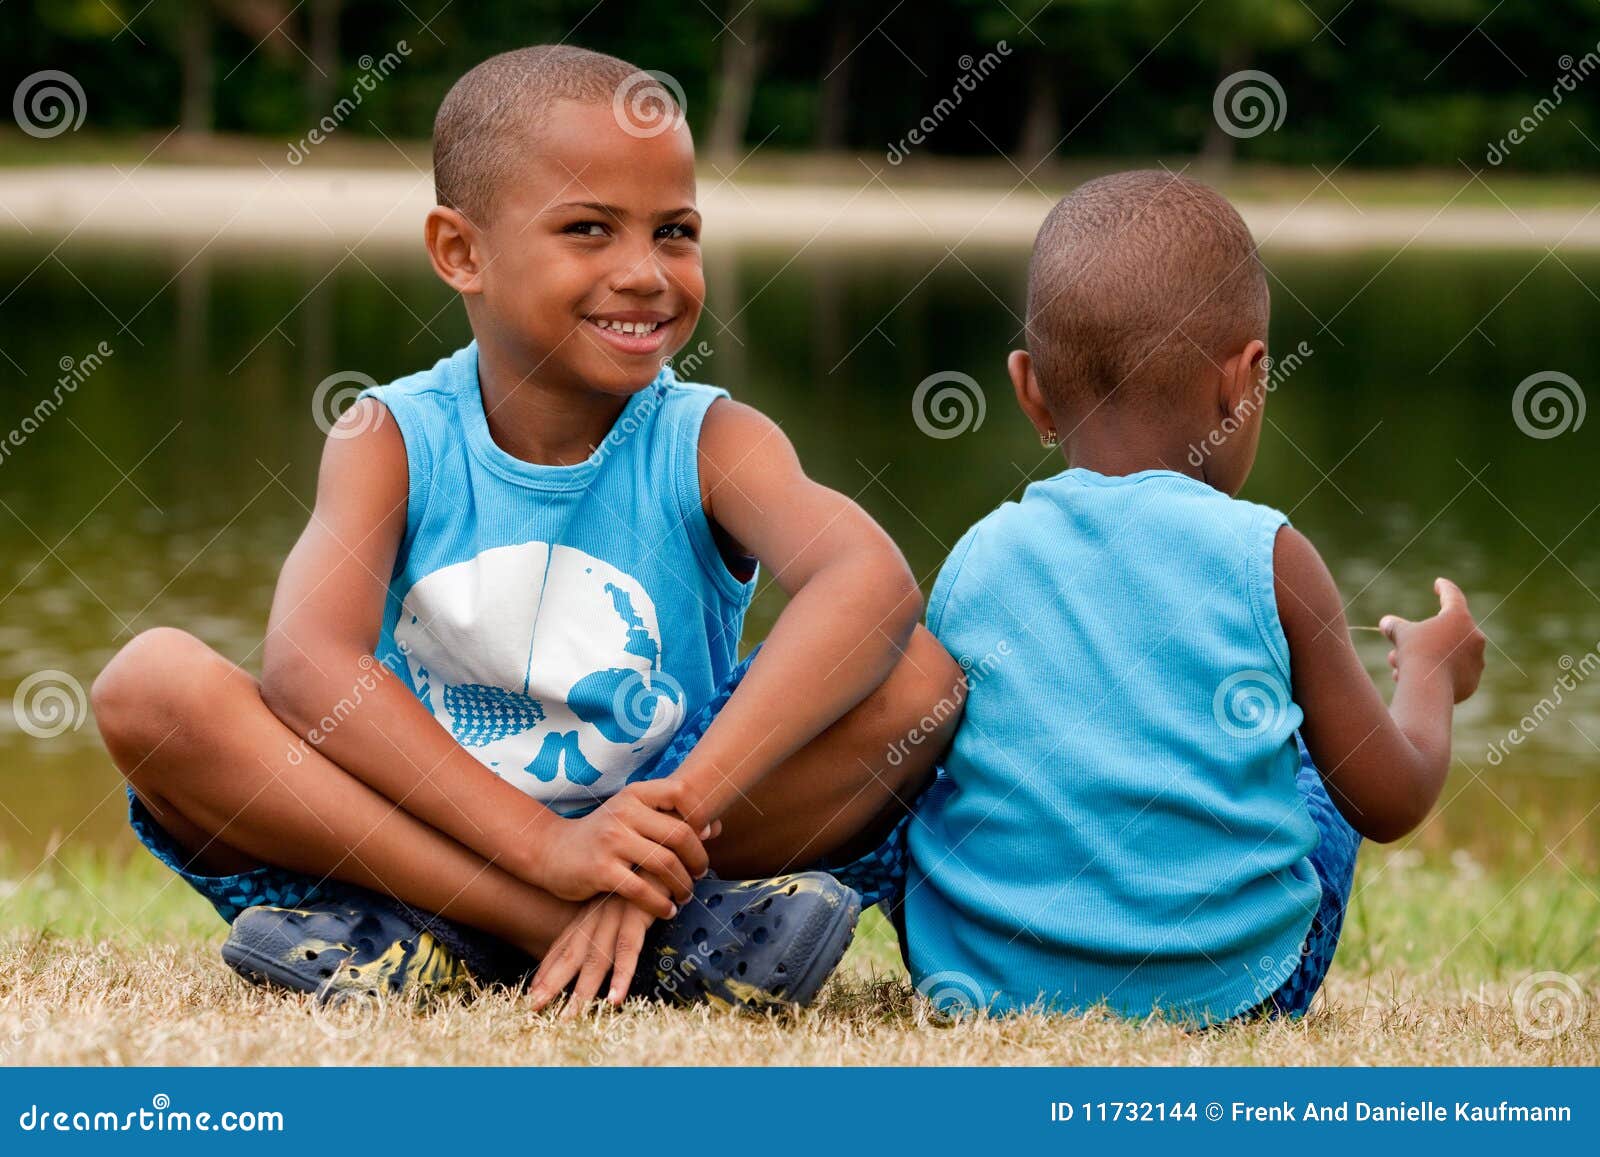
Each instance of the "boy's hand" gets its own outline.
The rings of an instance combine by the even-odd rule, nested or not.
[[[1485,637],[1474,621],[1462,590],[1448,579],[1438,578],[1433,586],[1441,601],[1441,612],[1421,622],[1412,622],[1395,615],[1384,616],[1378,627],[1395,646],[1388,659],[1396,681],[1402,677],[1402,670],[1429,673],[1443,666],[1449,672],[1455,704],[1464,701],[1476,691],[1484,668]]]
[[[631,902],[655,917],[670,918],[677,912],[676,904],[692,897],[694,880],[704,875],[710,865],[702,841],[714,837],[719,825],[709,824],[698,833],[674,813],[682,790],[669,779],[629,784],[586,817],[549,824],[539,856],[538,884],[559,898],[574,901],[614,894]]]
[[[557,940],[540,965],[529,992],[533,1009],[542,1011],[570,982],[577,981],[561,1018],[573,1019],[598,993],[608,972],[612,980],[605,1000],[614,1006],[624,1003],[633,978],[646,932],[653,920],[651,914],[617,895],[593,899]]]

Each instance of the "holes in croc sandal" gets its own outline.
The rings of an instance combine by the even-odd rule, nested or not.
[[[408,938],[399,941],[400,946],[404,951],[409,953],[415,949],[415,942]]]
[[[746,914],[743,910],[734,915],[731,921],[731,926],[734,928],[740,928],[746,919]]]
[[[762,914],[769,910],[773,902],[773,897],[769,896],[757,905],[756,910]]]
[[[740,960],[735,967],[735,971],[737,975],[741,976],[745,975],[748,969],[748,961]]]
[[[705,906],[709,909],[714,909],[720,906],[724,899],[724,896],[721,892],[713,895],[705,901]]]
[[[714,966],[720,966],[723,959],[723,954],[721,950],[714,950],[709,957],[709,962]]]
[[[758,927],[752,932],[751,939],[754,943],[759,944],[765,943],[769,938],[769,934],[766,928],[762,927]]]
[[[703,927],[698,927],[692,934],[691,941],[697,945],[705,943],[708,937],[708,931]]]
[[[798,890],[798,884],[791,884],[784,890],[784,895],[789,896],[793,896]]]
[[[304,958],[309,961],[317,959],[318,955],[317,951],[308,949],[304,951]]]

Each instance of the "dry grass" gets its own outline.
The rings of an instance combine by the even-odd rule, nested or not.
[[[531,1013],[517,997],[500,992],[417,1011],[393,1006],[325,1012],[306,1000],[251,989],[225,969],[215,952],[221,927],[184,891],[165,890],[135,862],[123,868],[86,864],[11,884],[0,913],[0,1061],[11,1064],[301,1064],[980,1065],[1507,1065],[1600,1063],[1600,971],[1595,965],[1600,889],[1559,869],[1548,875],[1497,878],[1470,864],[1435,870],[1373,856],[1363,871],[1368,886],[1358,901],[1335,972],[1314,1014],[1301,1023],[1257,1024],[1194,1034],[1160,1023],[1136,1025],[1101,1016],[1013,1018],[941,1024],[909,990],[887,927],[872,914],[818,1008],[797,1016],[760,1018],[639,1006],[569,1022]],[[1566,1009],[1554,1036],[1541,1029],[1541,1008],[1514,995],[1532,974],[1561,971],[1583,995]]]

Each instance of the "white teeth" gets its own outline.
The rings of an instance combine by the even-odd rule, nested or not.
[[[637,335],[646,335],[653,332],[662,323],[654,322],[624,322],[605,320],[596,320],[595,324],[600,328],[622,333]]]

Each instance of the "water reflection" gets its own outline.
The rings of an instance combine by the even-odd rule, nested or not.
[[[1432,857],[1466,846],[1481,859],[1532,866],[1552,843],[1571,866],[1600,863],[1592,809],[1600,800],[1600,687],[1582,683],[1495,765],[1488,756],[1584,654],[1600,643],[1600,541],[1595,532],[1595,424],[1546,441],[1526,437],[1511,420],[1510,399],[1519,380],[1547,368],[1600,384],[1600,353],[1591,339],[1600,266],[1593,258],[1412,253],[1272,258],[1275,347],[1312,350],[1271,399],[1261,461],[1245,495],[1284,508],[1324,551],[1358,623],[1429,612],[1433,576],[1449,572],[1470,592],[1492,642],[1483,693],[1460,712],[1457,764],[1443,811],[1415,840]],[[98,250],[69,244],[53,255],[32,247],[0,251],[3,427],[18,426],[57,379],[59,362],[108,342],[114,354],[0,464],[0,694],[47,667],[87,682],[123,639],[158,622],[184,625],[239,661],[254,666],[278,565],[307,516],[322,435],[310,410],[314,386],[333,371],[359,370],[381,381],[427,364],[467,338],[463,314],[420,262],[361,255]],[[699,373],[781,421],[814,474],[863,503],[895,536],[926,583],[967,524],[1061,463],[1041,450],[1011,406],[1002,357],[1016,341],[1024,272],[1022,254],[708,253],[709,309],[690,348],[705,342]],[[80,840],[121,841],[115,776],[89,725],[43,742],[0,711],[0,839],[26,857],[59,830]],[[987,393],[984,425],[948,442],[919,434],[908,405],[915,384],[940,369],[971,373]],[[767,588],[751,613],[750,640],[764,635],[782,602]],[[1373,671],[1387,678],[1382,640],[1357,639]]]

